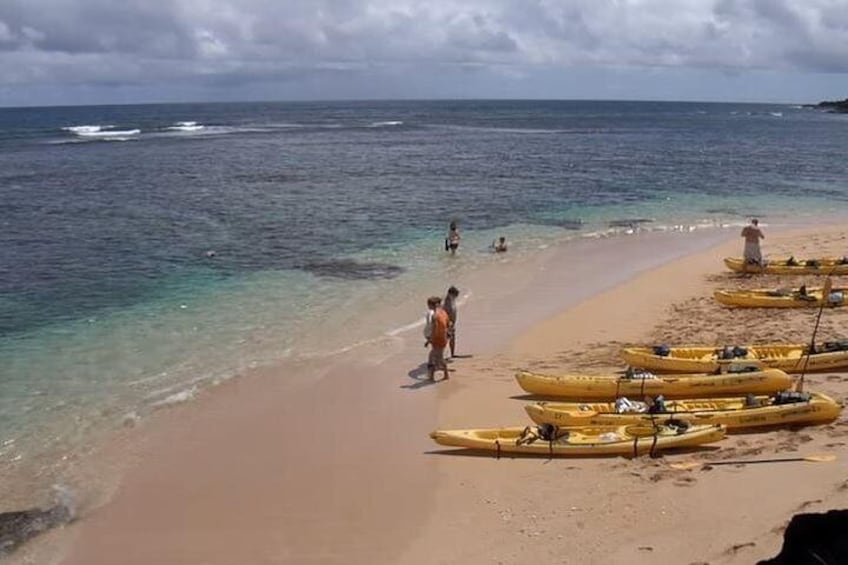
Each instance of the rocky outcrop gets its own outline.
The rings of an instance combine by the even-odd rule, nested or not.
[[[73,518],[73,512],[69,506],[62,504],[58,504],[47,510],[33,509],[0,513],[0,557],[10,552],[29,539],[45,531],[68,522]]]
[[[823,101],[815,105],[814,107],[827,110],[828,111],[842,113],[848,113],[848,98],[840,101]]]
[[[757,565],[818,565],[843,564],[848,563],[848,510],[832,510],[822,514],[812,513],[794,515],[784,534],[784,541],[780,553],[770,560],[760,561]]]

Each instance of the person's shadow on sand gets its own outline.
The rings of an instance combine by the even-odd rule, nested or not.
[[[431,380],[427,377],[427,363],[421,363],[419,366],[409,371],[407,374],[410,378],[415,379],[416,382],[409,384],[401,385],[402,388],[414,390],[431,385],[436,384],[437,381]]]

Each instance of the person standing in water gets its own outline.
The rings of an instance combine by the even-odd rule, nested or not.
[[[744,251],[743,257],[746,271],[748,265],[756,265],[762,268],[763,262],[760,245],[760,240],[766,238],[758,225],[758,219],[753,218],[748,226],[744,227],[741,233],[741,237],[745,238]]]
[[[446,250],[448,250],[453,254],[455,254],[457,249],[458,249],[461,237],[457,226],[456,222],[451,222],[449,227],[449,231],[447,237],[445,241]]]
[[[447,314],[449,319],[449,327],[448,332],[450,356],[452,359],[455,355],[456,336],[457,308],[456,301],[459,295],[459,291],[455,286],[451,286],[447,291],[446,295],[442,303],[442,307]]]
[[[506,252],[508,248],[508,245],[504,236],[502,236],[492,242],[491,248],[495,253],[499,253]]]

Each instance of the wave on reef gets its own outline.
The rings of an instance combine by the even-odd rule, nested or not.
[[[203,130],[205,126],[195,121],[179,121],[174,124],[165,128],[172,131],[187,132],[194,132]]]
[[[61,128],[64,130],[74,134],[80,137],[89,138],[115,138],[136,136],[142,132],[139,128],[122,130],[114,129],[114,125],[79,125]]]

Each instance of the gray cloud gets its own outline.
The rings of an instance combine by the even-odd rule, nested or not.
[[[446,67],[487,69],[491,73],[514,78],[543,69],[564,72],[577,67],[710,69],[721,72],[739,72],[747,69],[835,73],[848,73],[848,0],[575,0],[564,2],[550,0],[201,0],[5,0],[0,5],[0,86],[6,91],[46,85],[155,85],[179,83],[218,85],[297,81],[310,77],[359,77],[362,82],[375,73],[388,80],[411,73],[444,73]]]

